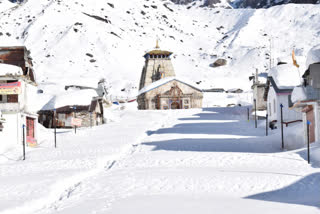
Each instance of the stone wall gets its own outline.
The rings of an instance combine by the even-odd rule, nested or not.
[[[158,79],[159,71],[158,69],[160,64],[162,70],[164,71],[164,76],[162,77],[168,77],[175,76],[175,74],[173,66],[171,61],[170,58],[154,59],[149,59],[151,58],[147,59],[141,75],[140,85],[139,89],[141,89],[146,86],[159,79],[159,77]]]

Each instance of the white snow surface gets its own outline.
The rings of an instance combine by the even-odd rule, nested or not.
[[[284,128],[286,150],[281,150],[281,138],[279,130],[269,131],[270,136],[265,136],[265,121],[259,121],[257,130],[254,126],[254,121],[247,121],[247,107],[234,107],[230,108],[213,108],[167,111],[114,110],[113,114],[119,117],[118,121],[98,127],[77,130],[77,135],[71,130],[58,130],[57,140],[57,149],[53,148],[53,131],[42,129],[39,148],[27,148],[27,161],[21,161],[21,146],[2,153],[0,157],[0,182],[5,185],[0,185],[0,212],[5,214],[80,213],[155,213],[210,213],[218,211],[222,213],[259,213],[264,214],[277,212],[292,213],[318,213],[320,193],[320,168],[314,167],[315,157],[311,166],[306,163],[306,149],[302,139],[301,124]]]
[[[300,74],[296,67],[291,64],[280,64],[282,65],[278,65],[272,68],[268,74],[268,76],[274,77],[273,78],[273,79],[278,87],[278,88],[283,89],[288,88],[292,88],[301,84],[301,79]]]
[[[320,44],[317,45],[310,50],[307,55],[306,66],[306,68],[309,68],[310,65],[316,63],[320,63]]]
[[[13,75],[23,75],[23,71],[22,71],[21,67],[20,67],[13,65],[6,64],[0,63],[0,76]]]
[[[140,90],[139,89],[138,96],[149,91],[161,86],[165,84],[174,80],[181,82],[190,86],[201,91],[202,90],[198,88],[198,87],[193,84],[188,83],[179,79],[176,77],[166,77],[164,78],[154,82],[149,85],[146,86]]]
[[[98,96],[96,90],[90,89],[87,89],[83,90],[69,90],[59,95],[54,96],[42,109],[43,110],[50,110],[55,109],[66,106],[71,106],[75,105],[84,106],[90,105],[93,99],[93,98]]]
[[[292,92],[291,99],[292,102],[295,103],[299,101],[302,101],[307,99],[306,89],[305,88],[301,86],[298,86],[294,88]]]

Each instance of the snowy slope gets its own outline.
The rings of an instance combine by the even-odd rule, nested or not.
[[[143,54],[155,46],[155,39],[160,38],[160,47],[174,52],[172,59],[177,76],[188,80],[192,83],[200,81],[199,88],[222,87],[226,89],[239,87],[245,90],[250,90],[249,76],[258,68],[260,72],[265,72],[269,67],[270,39],[272,35],[272,59],[289,56],[293,48],[297,49],[295,54],[303,59],[299,64],[304,64],[305,56],[309,49],[320,42],[320,5],[287,5],[258,10],[250,9],[216,9],[193,7],[189,9],[184,5],[177,5],[169,1],[117,0],[102,1],[94,0],[90,1],[80,0],[76,1],[56,0],[45,1],[29,0],[22,4],[17,6],[4,0],[0,0],[0,45],[26,45],[31,51],[35,66],[39,87],[44,90],[45,94],[55,95],[64,90],[64,86],[68,84],[78,84],[95,87],[101,78],[105,78],[111,85],[111,92],[113,96],[131,96],[138,93],[137,87],[144,62]],[[228,60],[227,66],[215,68],[209,66],[218,58],[224,58]]]

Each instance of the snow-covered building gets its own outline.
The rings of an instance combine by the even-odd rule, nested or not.
[[[36,106],[37,88],[34,79],[30,80],[30,76],[26,76],[25,73],[21,67],[13,65],[0,63],[0,112],[1,110],[0,119],[0,138],[1,146],[10,146],[13,144],[22,144],[24,138],[28,146],[35,146],[37,143],[37,118],[38,118]]]
[[[293,105],[291,98],[293,88],[301,83],[299,73],[293,65],[289,64],[279,64],[271,69],[268,74],[268,78],[265,92],[264,97],[267,101],[267,110],[271,127],[277,124],[280,124],[281,118],[281,109],[280,105],[282,105],[283,115],[283,121],[287,124],[300,121],[303,119],[301,113],[290,109]]]
[[[73,128],[75,119],[81,122],[81,127],[88,127],[93,126],[100,125],[104,123],[103,104],[103,98],[99,96],[95,89],[85,89],[81,90],[80,89],[76,90],[69,90],[62,94],[58,95],[54,97],[38,112],[39,116],[39,123],[43,124],[47,128],[51,128],[55,127],[60,128]]]
[[[267,104],[265,98],[264,100],[264,95],[266,86],[267,78],[267,73],[262,73],[258,74],[257,70],[255,74],[255,75],[248,77],[250,78],[248,79],[253,81],[251,88],[253,91],[253,101],[252,99],[253,106],[252,110],[255,110],[254,100],[256,100],[256,103],[257,111],[263,111],[267,109]]]
[[[307,58],[306,68],[308,68],[303,75],[303,84],[300,86],[294,88],[292,95],[292,102],[294,102],[294,109],[302,112],[303,117],[304,133],[304,138],[307,143],[307,121],[311,122],[310,123],[309,130],[309,139],[311,143],[320,140],[320,87],[320,44],[309,51]]]
[[[195,86],[189,84],[178,79],[174,77],[168,77],[157,81],[141,89],[139,92],[137,102],[138,100],[138,109],[144,110],[147,109],[153,110],[158,109],[166,110],[169,109],[178,109],[201,108],[202,106],[203,94],[201,90]]]

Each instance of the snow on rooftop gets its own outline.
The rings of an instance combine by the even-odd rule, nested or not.
[[[301,84],[301,80],[300,75],[297,68],[291,64],[282,64],[277,66],[276,66],[271,69],[268,74],[269,77],[272,77],[276,84],[278,88],[283,89],[293,87]]]
[[[307,57],[306,64],[306,68],[309,68],[310,65],[316,63],[320,63],[320,44],[314,47],[308,52]]]
[[[291,97],[291,101],[294,103],[295,103],[299,101],[306,100],[307,98],[307,96],[306,91],[304,87],[298,86],[299,87],[295,87],[293,90]]]
[[[13,75],[23,75],[23,71],[22,71],[21,67],[15,66],[16,65],[4,64],[0,63],[0,76]]]
[[[74,106],[72,105],[83,106],[90,105],[93,98],[98,96],[96,91],[92,89],[87,89],[85,90],[73,90],[71,91],[69,90],[62,94],[54,97],[41,109],[44,110],[50,110],[55,109],[66,106]]]
[[[138,92],[138,96],[149,91],[154,89],[167,83],[174,80],[181,82],[197,89],[201,91],[202,91],[202,90],[198,88],[199,87],[192,85],[194,84],[186,83],[186,82],[176,78],[177,77],[167,77],[162,79],[161,79],[152,83],[151,84],[146,86],[143,88]]]

